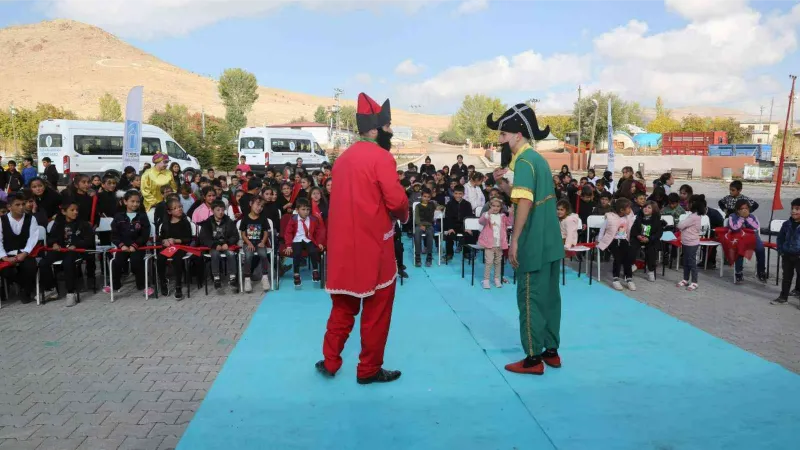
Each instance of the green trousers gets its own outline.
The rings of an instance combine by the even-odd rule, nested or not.
[[[558,349],[560,341],[561,299],[559,281],[561,260],[544,264],[539,271],[518,273],[517,298],[519,311],[520,333],[522,346],[527,356],[537,356],[547,349]]]

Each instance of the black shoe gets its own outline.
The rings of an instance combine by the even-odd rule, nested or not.
[[[174,294],[174,298],[178,301],[181,301],[183,298],[182,288],[177,286]]]
[[[396,380],[401,377],[401,372],[399,371],[380,369],[376,374],[370,377],[364,378],[357,378],[358,384],[364,385],[374,383],[374,382],[381,383],[391,382]]]
[[[213,280],[214,288],[216,289],[220,289],[222,285],[221,286],[221,281],[219,277],[214,277],[214,282]]]
[[[415,267],[421,267],[421,257],[419,256],[415,256],[415,261],[414,263]]]
[[[431,267],[432,265],[432,258],[427,258],[425,264],[426,267]]]
[[[316,362],[315,366],[318,372],[324,376],[329,378],[333,378],[336,374],[331,372],[325,367],[324,362],[324,360],[323,360]]]
[[[167,297],[169,294],[169,289],[168,285],[164,284],[163,286],[162,284],[159,291],[162,296]]]
[[[409,278],[409,276],[405,270],[406,269],[400,269],[398,272],[399,277],[405,279]]]
[[[23,304],[28,304],[32,302],[33,302],[33,300],[29,294],[27,294],[23,293],[21,298],[20,299],[20,303]]]
[[[775,305],[783,305],[787,303],[788,302],[788,298],[784,298],[779,296],[779,297],[774,300],[771,301],[770,304]]]
[[[294,285],[296,288],[300,288],[302,284],[301,278],[299,274],[295,274],[294,277]]]
[[[317,270],[313,270],[312,273],[312,281],[316,283],[319,283],[321,280],[320,272]]]
[[[794,296],[795,297],[800,297],[800,289],[796,289],[792,291],[790,295]]]
[[[743,274],[740,273],[735,275],[735,279],[734,283],[736,284],[740,284],[743,283]]]
[[[229,278],[229,284],[231,287],[238,288],[238,284],[237,279],[235,276],[233,276]]]
[[[758,280],[763,283],[766,283],[768,279],[765,273],[761,273],[757,275]]]

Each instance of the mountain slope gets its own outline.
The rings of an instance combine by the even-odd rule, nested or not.
[[[90,117],[99,115],[98,98],[108,91],[124,105],[126,94],[132,86],[143,85],[145,94],[145,117],[168,102],[185,104],[192,111],[200,111],[203,107],[207,113],[223,117],[225,112],[217,93],[215,81],[171,65],[124,42],[99,28],[69,20],[56,20],[0,29],[0,107],[6,108],[10,103],[25,107],[32,107],[39,103],[50,103],[75,111],[79,116]],[[260,87],[258,92],[260,97],[248,117],[251,126],[266,123],[284,123],[302,115],[310,119],[318,105],[333,105],[333,99],[269,88]],[[449,125],[450,117],[418,114],[394,109],[393,114],[393,125],[412,127],[417,136],[437,135]],[[342,101],[343,105],[355,105],[354,101]]]

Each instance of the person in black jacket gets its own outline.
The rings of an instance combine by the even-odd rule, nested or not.
[[[58,186],[59,174],[57,168],[52,164],[52,160],[48,157],[42,159],[43,166],[45,167],[44,174],[44,178],[52,189],[57,190]]]
[[[642,208],[635,220],[630,235],[630,247],[634,260],[638,257],[640,249],[644,248],[645,262],[647,268],[649,281],[654,282],[657,258],[658,252],[661,247],[661,239],[663,232],[663,226],[660,214],[660,210],[657,203],[653,201],[648,201]]]
[[[151,236],[151,228],[149,219],[146,213],[139,211],[142,200],[140,191],[132,190],[127,191],[123,199],[126,211],[117,213],[112,223],[112,245],[121,251],[115,253],[112,266],[112,284],[115,291],[119,291],[121,287],[121,277],[123,269],[130,262],[131,270],[134,274],[136,282],[136,290],[147,290],[147,296],[151,295],[154,291],[151,287],[145,286],[144,257],[146,252],[138,249],[146,245]],[[103,289],[107,293],[111,293],[111,286],[107,286]]]
[[[69,197],[79,205],[79,216],[81,221],[88,222],[94,228],[99,222],[100,214],[97,207],[99,199],[94,191],[90,191],[90,177],[85,174],[76,174],[71,183],[64,191],[63,197]],[[91,286],[95,286],[95,281],[96,263],[94,255],[87,255],[86,262],[86,267],[87,277]]]
[[[117,190],[120,191],[126,192],[133,188],[132,184],[132,180],[136,177],[136,169],[131,166],[127,166],[124,170],[123,174],[117,185]]]
[[[65,306],[70,307],[76,304],[75,286],[77,277],[77,260],[85,255],[74,251],[63,252],[62,249],[94,249],[94,233],[90,224],[79,219],[79,204],[74,200],[69,198],[61,205],[62,215],[54,223],[47,237],[47,246],[53,249],[44,256],[39,263],[40,278],[44,291],[44,301],[56,300],[58,296],[53,268],[54,263],[61,261],[67,293]]]
[[[191,246],[192,236],[192,225],[184,213],[180,200],[174,196],[166,200],[166,209],[167,215],[160,227],[158,235],[161,245],[166,249],[175,245]],[[166,256],[159,252],[157,258],[157,268],[160,281],[160,289],[163,296],[169,296],[168,281],[166,267],[167,260],[171,257],[175,286],[175,299],[179,301],[183,299],[182,287],[184,272],[184,258],[186,254],[186,250],[177,250],[170,256]]]
[[[235,253],[230,248],[239,242],[239,233],[233,220],[227,216],[225,204],[221,200],[217,200],[212,203],[213,215],[200,224],[201,228],[199,239],[201,246],[210,248],[211,268],[215,289],[221,288],[220,271],[220,260],[223,254],[226,260],[230,286],[234,288],[238,287]]]
[[[431,163],[431,159],[428,155],[425,159],[424,163],[420,167],[420,173],[430,175],[428,176],[433,176],[436,172],[435,165],[434,167]]]
[[[449,174],[450,178],[454,178],[459,180],[467,175],[468,171],[467,166],[463,162],[463,156],[458,154],[457,159],[457,163],[453,165],[450,169]]]
[[[23,179],[21,173],[17,171],[16,167],[16,163],[13,159],[8,162],[8,168],[6,172],[8,179],[8,190],[11,194],[17,192],[23,188],[24,184]]]
[[[8,205],[9,213],[0,217],[0,260],[11,264],[11,267],[0,270],[0,276],[5,277],[7,282],[15,282],[19,284],[22,298],[21,303],[26,304],[32,301],[31,296],[35,287],[37,266],[35,258],[29,256],[39,239],[39,229],[36,219],[31,215],[25,213],[25,200],[23,194],[19,193],[9,198]],[[16,252],[14,256],[10,256],[8,252]]]
[[[47,221],[41,223],[42,226],[46,226],[48,222],[54,220],[59,214],[63,199],[61,195],[56,190],[49,187],[43,179],[37,177],[32,179],[30,183],[30,188],[37,206],[37,211],[42,217],[46,217]]]
[[[445,208],[444,224],[446,244],[446,260],[452,259],[454,251],[454,242],[458,234],[463,234],[462,241],[463,245],[471,244],[476,242],[478,236],[471,231],[464,230],[464,222],[466,218],[474,217],[474,212],[470,203],[463,199],[464,193],[464,187],[458,184],[453,191],[453,198],[447,204]],[[466,247],[462,250],[466,252]]]

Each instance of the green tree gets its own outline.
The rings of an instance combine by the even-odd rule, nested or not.
[[[314,113],[314,122],[322,124],[328,124],[329,120],[328,113],[324,106],[319,105]]]
[[[98,120],[102,121],[117,122],[123,121],[123,117],[119,101],[109,93],[105,93],[99,100],[100,115]]]
[[[348,105],[341,107],[339,114],[341,123],[341,128],[355,132],[357,131],[357,124],[356,120],[357,110],[355,106]],[[336,118],[334,115],[334,121]]]
[[[5,141],[7,150],[15,151],[14,157],[36,157],[38,129],[40,122],[50,119],[64,119],[75,120],[79,117],[73,112],[53,105],[40,103],[33,109],[16,107],[13,122],[9,107],[0,110],[0,135]],[[16,134],[16,148],[13,142]]]
[[[681,131],[690,132],[703,132],[710,131],[711,120],[708,118],[690,114],[685,117],[681,120]]]
[[[461,106],[452,119],[451,130],[457,132],[459,136],[471,140],[472,143],[485,144],[497,142],[499,133],[488,129],[486,125],[486,119],[488,115],[493,113],[495,120],[509,108],[498,98],[493,98],[479,94],[472,96],[466,96]]]
[[[655,105],[656,113],[656,118],[665,117],[663,116],[669,117],[670,115],[670,111],[666,110],[664,106],[664,102],[660,96],[656,98],[656,107]]]
[[[573,117],[569,116],[559,115],[557,116],[545,116],[537,117],[540,129],[542,129],[546,126],[550,126],[552,134],[560,140],[564,140],[566,134],[576,129],[576,124]]]
[[[247,126],[247,115],[251,110],[254,103],[259,97],[257,92],[258,84],[255,75],[239,68],[232,68],[224,71],[218,82],[218,88],[219,94],[226,108],[226,120],[231,129],[238,130]]]
[[[727,134],[728,142],[734,144],[743,144],[751,142],[751,134],[749,130],[742,128],[737,120],[729,117],[717,117],[710,121],[709,131],[725,131]]]
[[[308,122],[308,121],[305,116],[300,115],[302,116],[295,118],[291,119],[289,123],[291,124],[298,123],[303,123]]]
[[[212,155],[202,146],[201,133],[197,131],[197,127],[188,111],[188,108],[184,105],[167,103],[164,110],[157,110],[152,112],[147,122],[164,130],[168,133],[175,139],[177,143],[189,153],[197,158],[201,168],[212,167]]]
[[[615,93],[604,93],[600,91],[596,91],[587,97],[580,100],[581,118],[578,117],[578,102],[575,102],[572,118],[575,124],[580,122],[582,131],[581,140],[587,140],[591,138],[592,126],[594,120],[595,108],[592,100],[598,101],[597,120],[595,131],[595,141],[607,140],[608,121],[607,116],[608,104],[611,103],[613,128],[617,129],[627,124],[642,126],[644,122],[642,107],[636,102],[627,102],[623,100]]]
[[[462,145],[466,143],[466,139],[462,136],[455,130],[450,129],[442,132],[438,137],[439,141],[447,144],[456,145]]]
[[[657,116],[654,120],[647,124],[646,128],[649,132],[654,133],[664,133],[680,131],[681,129],[681,123],[667,115],[660,115],[662,116]]]

